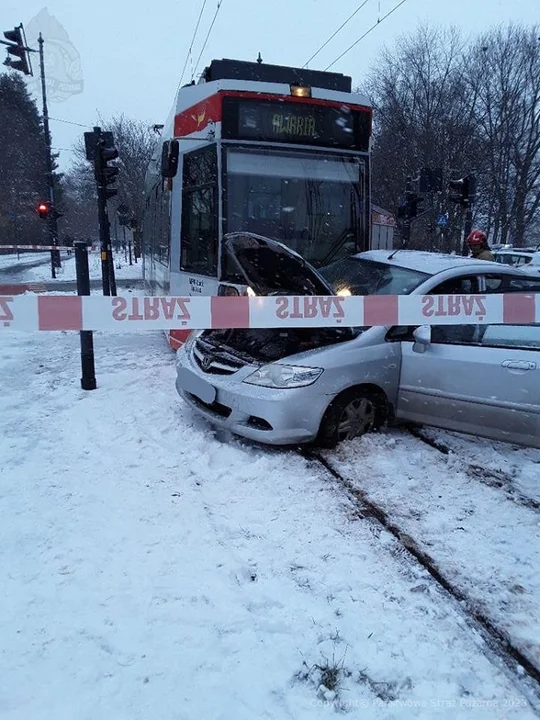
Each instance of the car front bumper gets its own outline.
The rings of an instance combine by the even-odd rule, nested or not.
[[[309,386],[287,389],[268,388],[244,383],[243,380],[256,370],[256,366],[247,366],[235,373],[227,376],[204,373],[193,360],[190,353],[180,351],[177,367],[176,387],[179,394],[191,408],[214,424],[246,438],[263,443],[275,445],[284,445],[310,442],[316,438],[322,417],[332,398],[324,393],[320,380]],[[214,390],[209,390],[208,385]]]

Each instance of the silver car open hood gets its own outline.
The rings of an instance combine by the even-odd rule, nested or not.
[[[256,295],[262,296],[271,295],[335,295],[334,291],[324,278],[305,260],[298,254],[279,242],[256,234],[244,232],[228,233],[224,238],[224,247],[248,285]]]

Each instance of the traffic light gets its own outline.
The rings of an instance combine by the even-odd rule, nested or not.
[[[398,208],[397,216],[400,220],[409,221],[409,222],[421,215],[426,211],[423,205],[426,199],[413,191],[407,191],[405,195],[405,200]]]
[[[131,217],[131,214],[128,206],[122,203],[117,209],[118,221],[121,226],[129,226]]]
[[[476,175],[471,174],[458,180],[453,180],[449,182],[450,191],[449,196],[450,201],[461,205],[466,208],[476,201],[476,188],[477,186]]]
[[[46,202],[40,202],[37,207],[37,211],[40,218],[43,219],[47,219],[49,215],[50,208],[50,204]]]
[[[63,213],[58,212],[55,207],[51,205],[49,201],[42,201],[38,203],[36,210],[38,214],[41,219],[47,219],[50,217],[54,217],[55,220],[63,216]]]
[[[466,191],[468,203],[471,204],[476,201],[477,187],[477,180],[475,174],[471,174],[466,177]]]
[[[414,193],[409,194],[408,202],[410,207],[410,214],[411,218],[415,218],[421,215],[426,211],[424,205],[425,199],[421,196]]]
[[[108,165],[111,161],[116,159],[119,155],[118,150],[111,146],[109,148],[101,138],[98,144],[98,149],[96,157],[96,178],[98,183],[104,190],[105,199],[107,200],[117,195],[118,191],[117,188],[107,187],[115,182],[119,172],[118,166]]]
[[[23,33],[23,24],[9,31],[4,31],[4,36],[9,42],[14,44],[7,45],[8,56],[5,60],[3,64],[15,70],[21,71],[26,75],[32,75],[25,39]],[[11,59],[10,55],[15,56],[18,60]]]

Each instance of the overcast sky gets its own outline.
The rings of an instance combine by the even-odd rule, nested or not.
[[[8,29],[21,22],[26,26],[29,44],[34,41],[39,28],[46,39],[48,72],[54,79],[49,106],[50,116],[91,126],[111,116],[122,112],[153,124],[163,122],[171,106],[203,0],[96,0],[85,4],[71,0],[50,0],[46,6],[32,0],[2,0],[2,29]],[[255,61],[259,53],[269,63],[301,66],[360,4],[360,0],[222,0],[221,8],[207,46],[199,63],[198,72],[212,59],[224,57]],[[499,23],[513,20],[530,24],[540,21],[540,0],[407,0],[392,15],[382,22],[332,69],[352,76],[355,82],[361,81],[385,44],[391,45],[400,34],[414,31],[420,21],[435,25],[457,25],[470,36]],[[323,69],[376,22],[398,4],[399,0],[366,0],[365,5],[347,26],[310,65],[313,69]],[[54,147],[69,149],[85,128],[55,120],[51,122]],[[208,0],[192,54],[196,62],[216,10],[218,0]],[[71,152],[62,149],[60,160],[63,169],[69,164]],[[37,85],[31,84],[31,89],[42,105]],[[191,80],[191,68],[189,63],[184,82]],[[38,75],[38,67],[34,60],[34,72]]]

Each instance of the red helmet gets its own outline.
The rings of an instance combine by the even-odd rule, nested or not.
[[[473,230],[468,236],[466,241],[468,245],[481,245],[487,242],[487,235],[483,231],[477,230]]]

